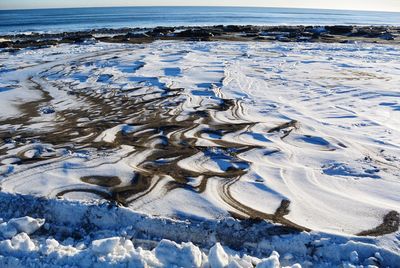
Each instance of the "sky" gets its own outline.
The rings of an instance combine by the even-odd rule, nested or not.
[[[218,1],[212,0],[132,0],[49,0],[0,0],[0,9],[20,9],[43,8],[81,7],[108,6],[195,6],[254,6],[277,7],[315,8],[337,9],[360,10],[387,11],[393,11],[400,12],[400,0],[220,0]]]

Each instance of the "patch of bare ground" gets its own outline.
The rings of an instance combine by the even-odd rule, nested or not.
[[[396,232],[399,228],[400,222],[400,214],[396,211],[391,211],[383,217],[383,223],[378,226],[374,228],[369,230],[363,231],[357,234],[359,236],[379,236]]]

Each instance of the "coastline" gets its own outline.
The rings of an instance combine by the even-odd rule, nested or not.
[[[122,43],[132,44],[149,43],[159,40],[194,41],[234,41],[244,42],[248,41],[267,42],[277,41],[280,42],[300,42],[323,43],[350,43],[359,42],[379,44],[399,44],[400,38],[400,26],[359,26],[343,25],[321,26],[284,26],[280,25],[274,26],[264,26],[246,25],[242,26],[234,25],[217,25],[215,26],[193,26],[143,28],[99,29],[95,29],[87,31],[67,32],[59,33],[41,33],[0,35],[0,48],[13,50],[30,47],[34,48],[38,48],[60,44],[75,44],[91,42]]]
[[[0,35],[0,102],[4,110],[0,114],[0,209],[0,267],[29,267],[39,263],[57,266],[106,267],[110,265],[141,267],[216,267],[209,263],[222,260],[222,267],[357,267],[372,265],[379,267],[395,267],[400,261],[400,218],[397,194],[400,158],[398,114],[400,110],[398,84],[400,27],[384,26],[219,26],[104,29],[63,33]]]

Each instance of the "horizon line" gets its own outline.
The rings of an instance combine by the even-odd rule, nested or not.
[[[359,9],[354,9],[334,8],[336,9],[328,8],[323,8],[301,7],[288,7],[282,6],[284,7],[270,6],[242,6],[236,5],[232,6],[216,5],[175,5],[171,6],[159,5],[135,5],[127,6],[123,5],[119,6],[94,6],[72,7],[49,7],[27,8],[19,8],[7,9],[9,8],[4,9],[0,8],[0,11],[11,11],[36,10],[71,9],[79,9],[102,8],[125,8],[138,7],[136,8],[145,7],[167,7],[171,8],[176,7],[219,7],[224,8],[222,7],[231,8],[259,8],[282,9],[299,9],[320,10],[343,11],[350,11],[373,12],[396,13],[400,13],[400,11],[377,10]]]

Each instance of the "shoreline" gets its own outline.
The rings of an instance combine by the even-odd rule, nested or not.
[[[400,26],[359,26],[343,25],[321,26],[288,26],[284,25],[268,26],[245,25],[241,26],[237,25],[217,25],[213,26],[191,26],[169,27],[141,28],[128,28],[112,29],[106,28],[81,31],[54,33],[8,34],[4,35],[0,35],[0,49],[5,49],[5,51],[31,47],[38,48],[66,43],[75,44],[94,42],[119,43],[130,43],[134,44],[143,43],[150,43],[159,40],[196,41],[239,41],[244,42],[248,41],[265,42],[277,41],[280,42],[300,42],[323,43],[351,43],[358,42],[380,44],[399,44],[400,36]]]
[[[277,267],[394,267],[400,262],[399,199],[400,133],[398,86],[400,65],[399,27],[326,26],[215,26],[210,27],[171,27],[93,30],[82,32],[0,36],[0,82],[1,107],[0,119],[0,267],[68,266],[91,267]]]

